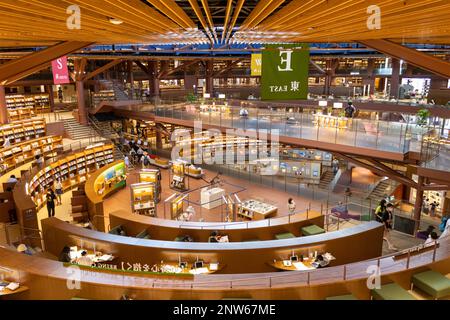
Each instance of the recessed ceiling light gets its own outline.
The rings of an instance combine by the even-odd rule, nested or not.
[[[122,20],[111,17],[109,17],[109,22],[115,25],[119,25],[123,23],[123,21]]]

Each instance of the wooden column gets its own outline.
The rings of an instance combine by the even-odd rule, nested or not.
[[[418,176],[418,181],[416,193],[416,198],[414,208],[414,219],[416,222],[416,231],[419,230],[423,201],[423,196],[424,190],[423,192],[424,179],[422,176]]]
[[[133,61],[128,61],[128,71],[130,86],[130,99],[135,99],[134,94],[134,84],[133,67]]]
[[[159,97],[160,94],[159,79],[157,76],[158,74],[158,62],[156,61],[149,61],[148,65],[149,73],[150,96],[155,97]]]
[[[54,98],[53,94],[52,85],[46,85],[45,88],[45,92],[49,94],[49,100],[50,108],[51,112],[54,112],[55,108]]]
[[[0,124],[5,124],[9,122],[8,115],[6,100],[5,86],[0,86]]]
[[[397,98],[399,97],[399,93],[400,73],[400,62],[397,58],[392,58],[392,72],[391,81],[390,96]]]
[[[87,113],[85,97],[84,82],[79,80],[77,81],[76,82],[76,87],[78,103],[78,109],[79,121],[80,123],[85,125],[88,123],[87,118]]]
[[[156,130],[156,149],[158,150],[162,150],[163,148],[162,137],[162,133],[158,130]]]
[[[206,63],[206,76],[205,80],[206,92],[207,93],[211,94],[211,97],[213,97],[214,91],[213,84],[214,86],[213,79],[213,62],[212,60],[208,60]]]

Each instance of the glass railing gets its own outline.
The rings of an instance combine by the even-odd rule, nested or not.
[[[198,105],[185,103],[174,105],[159,105],[153,109],[156,116],[191,121],[199,121],[204,125],[211,125],[233,129],[278,131],[280,136],[358,147],[398,153],[405,153],[411,151],[420,151],[420,138],[428,129],[408,123],[381,121],[365,119],[350,119],[309,113],[289,112],[284,109],[247,108],[248,115],[244,117],[240,115],[240,107],[227,107],[225,112],[201,112]]]

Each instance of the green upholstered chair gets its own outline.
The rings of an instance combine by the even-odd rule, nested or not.
[[[179,242],[184,242],[184,240],[185,236],[177,236],[174,240],[174,241]]]
[[[143,230],[143,231],[136,235],[136,238],[146,239],[150,239],[150,235],[149,235],[147,230]]]
[[[286,239],[295,238],[295,235],[291,234],[293,233],[288,232],[286,233],[284,233],[276,234],[275,237],[277,240]]]
[[[115,227],[111,229],[110,228],[109,234],[118,235],[120,235],[120,230],[122,227],[123,226],[119,225]]]
[[[325,230],[322,228],[316,225],[311,225],[309,226],[303,227],[301,228],[301,232],[303,236],[308,236],[320,234],[325,233]]]
[[[324,299],[326,300],[358,300],[355,296],[351,294],[348,294],[347,295],[331,296]]]
[[[437,299],[450,295],[450,279],[449,279],[440,273],[433,271],[427,271],[415,274],[412,278],[411,289],[416,287],[428,294],[434,298]]]
[[[414,296],[412,296],[409,292],[398,285],[399,284],[393,283],[389,283],[391,284],[382,285],[380,289],[372,289],[371,292],[372,298],[376,300],[416,300]]]

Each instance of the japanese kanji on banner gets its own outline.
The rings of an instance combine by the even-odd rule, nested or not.
[[[266,46],[262,53],[262,66],[261,89],[261,94],[262,100],[284,100],[307,99],[308,89],[309,59],[309,46],[306,44],[291,44],[287,45],[274,45]]]

